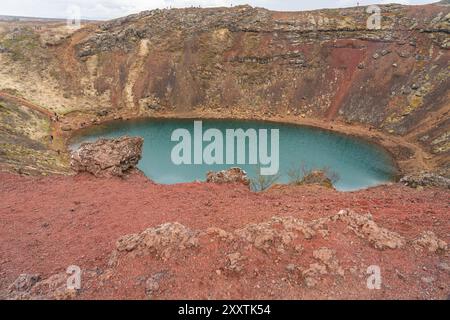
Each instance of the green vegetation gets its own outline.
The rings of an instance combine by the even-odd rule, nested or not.
[[[18,28],[12,32],[3,37],[0,41],[0,45],[4,47],[14,61],[24,60],[27,61],[31,60],[31,55],[35,53],[36,49],[40,46],[39,35],[35,33],[29,28],[24,27],[22,28]]]
[[[68,165],[68,161],[55,152],[50,150],[42,149],[44,150],[38,150],[31,147],[17,144],[7,143],[0,143],[0,150],[3,150],[0,154],[0,161],[12,167],[21,173],[36,173],[49,172],[62,173],[67,172]]]
[[[45,116],[36,111],[27,108],[23,106],[10,103],[6,101],[2,101],[0,112],[1,129],[11,133],[16,136],[25,137],[29,139],[43,144],[47,144],[49,135],[50,135],[51,125],[49,119]]]
[[[330,188],[334,188],[334,186],[340,178],[338,173],[334,172],[330,168],[326,167],[315,169],[308,168],[305,164],[302,164],[298,167],[293,167],[288,171],[288,175],[290,179],[290,184],[297,185],[318,184]]]
[[[280,174],[272,175],[261,175],[261,171],[259,166],[256,166],[255,171],[255,178],[250,179],[250,185],[252,190],[257,191],[263,191],[268,189],[277,182],[277,181],[280,177]]]
[[[20,173],[25,173],[30,174],[51,172],[58,173],[67,172],[69,165],[64,153],[60,153],[49,148],[51,141],[50,137],[51,133],[51,124],[49,120],[45,115],[21,105],[13,103],[7,100],[0,99],[0,162]]]

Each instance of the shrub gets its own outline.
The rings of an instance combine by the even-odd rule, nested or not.
[[[311,169],[307,167],[303,162],[299,167],[294,167],[288,170],[288,175],[290,179],[290,183],[296,185],[316,184],[332,188],[340,178],[338,174],[334,171],[333,171],[328,167],[324,167],[317,169]]]

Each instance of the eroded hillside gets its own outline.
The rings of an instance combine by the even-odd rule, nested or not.
[[[0,24],[0,60],[1,66],[0,89],[14,89],[19,95],[57,114],[60,121],[55,124],[57,135],[107,119],[164,115],[213,115],[262,119],[285,118],[292,122],[318,121],[322,125],[333,123],[345,125],[341,131],[357,125],[393,138],[391,150],[399,161],[413,161],[420,168],[448,167],[449,147],[449,54],[450,6],[442,4],[420,6],[385,5],[381,7],[381,30],[368,30],[366,7],[300,12],[273,12],[265,9],[242,6],[230,8],[153,10],[103,23],[92,23],[77,31],[66,30],[63,23],[4,22]],[[400,137],[405,144],[398,144],[395,137]]]

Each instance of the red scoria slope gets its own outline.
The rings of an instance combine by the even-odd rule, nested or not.
[[[155,184],[137,173],[126,178],[98,179],[88,175],[40,177],[28,177],[0,172],[0,298],[73,298],[77,299],[110,298],[164,299],[173,298],[250,298],[291,299],[314,298],[381,298],[446,299],[450,293],[449,252],[444,243],[450,241],[449,190],[428,188],[421,190],[410,189],[398,184],[354,192],[343,193],[319,187],[275,187],[265,193],[253,193],[238,185],[222,185],[196,183],[165,186]],[[82,288],[76,295],[65,290],[66,268],[73,264],[82,268]],[[382,285],[380,290],[367,290],[367,269],[371,264],[381,267]],[[18,276],[23,273],[40,275],[41,280],[29,288],[11,285]]]

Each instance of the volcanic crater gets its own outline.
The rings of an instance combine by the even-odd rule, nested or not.
[[[81,299],[114,298],[161,299],[183,298],[344,299],[446,299],[450,293],[449,253],[447,244],[450,240],[449,197],[449,48],[450,8],[447,1],[423,6],[381,5],[381,29],[368,29],[366,7],[295,12],[278,12],[247,6],[224,8],[152,10],[106,22],[85,22],[80,30],[68,29],[65,21],[38,19],[0,20],[0,299]],[[263,192],[253,192],[243,183],[197,182],[167,185],[155,184],[136,169],[122,177],[96,177],[87,173],[76,173],[70,166],[69,140],[80,131],[114,120],[151,119],[239,119],[312,126],[362,138],[384,147],[394,158],[403,181],[352,192],[341,192],[319,184],[275,185]],[[73,292],[65,288],[66,268],[76,264],[82,271],[82,289]],[[370,290],[366,284],[368,267],[379,265],[383,281],[380,289]]]

